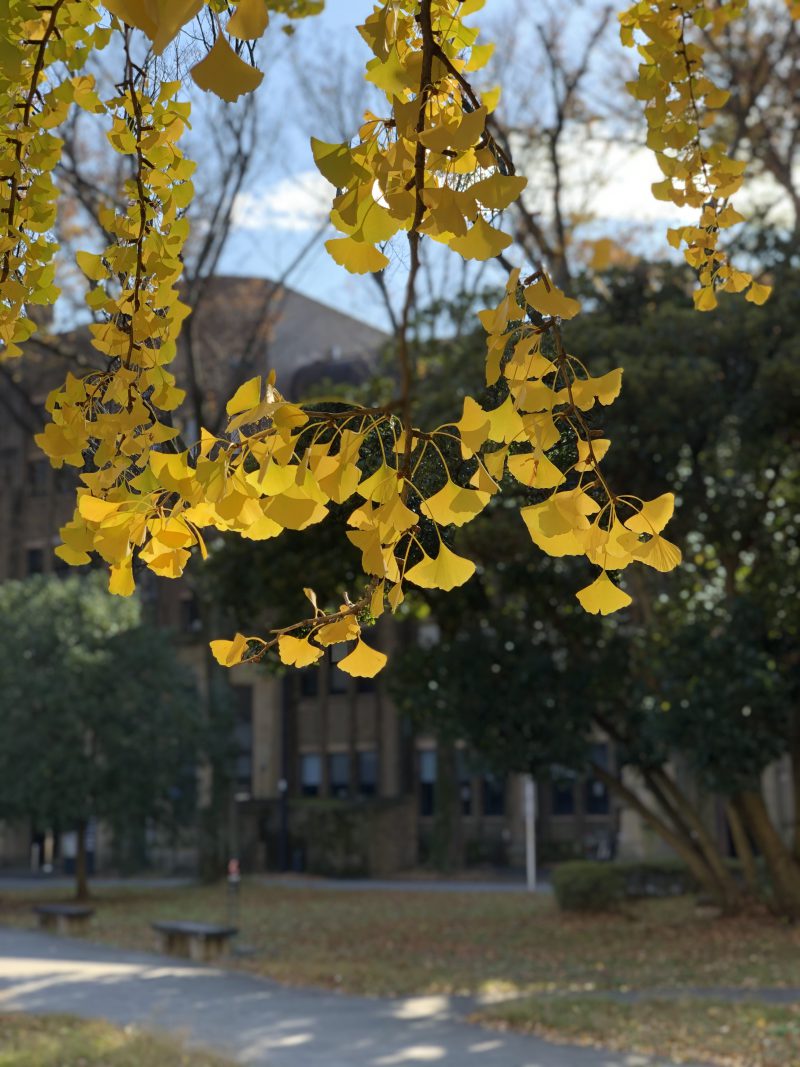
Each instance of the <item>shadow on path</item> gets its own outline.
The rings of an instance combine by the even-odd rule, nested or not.
[[[64,1012],[86,1017],[100,1017],[122,1024],[132,1023],[182,1034],[191,1042],[212,1048],[253,1067],[415,1067],[424,1064],[463,1067],[668,1067],[662,1060],[595,1049],[555,1045],[530,1036],[484,1030],[458,1019],[457,1002],[445,997],[430,996],[401,999],[374,999],[284,987],[256,977],[34,932],[0,929],[0,1011]]]

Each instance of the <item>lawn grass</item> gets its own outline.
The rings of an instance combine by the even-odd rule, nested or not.
[[[209,1054],[188,1049],[176,1040],[146,1033],[130,1027],[120,1028],[104,1022],[83,1020],[71,1016],[59,1015],[36,1016],[17,1014],[0,1014],[0,1067],[234,1067],[230,1062]]]
[[[456,893],[306,889],[269,886],[246,880],[241,888],[240,917],[241,941],[254,948],[256,953],[229,963],[288,984],[316,986],[372,995],[411,995],[417,993],[495,994],[546,991],[570,992],[700,986],[759,987],[800,985],[800,931],[765,915],[713,920],[696,917],[693,899],[652,900],[629,906],[622,915],[584,916],[560,915],[551,896],[502,893]],[[142,890],[104,889],[97,894],[90,938],[139,951],[153,946],[150,921],[165,918],[226,921],[226,886]],[[28,891],[0,895],[0,923],[32,926],[31,904],[44,896]]]
[[[717,1064],[721,1067],[800,1067],[800,1005],[769,1005],[702,1000],[646,1000],[634,1003],[622,1003],[606,997],[573,997],[529,998],[489,1007],[477,1013],[473,1020],[486,1024],[534,1033],[544,1038],[561,1042],[597,1045],[617,1051],[656,1055],[673,1059],[677,1062],[691,1061]]]

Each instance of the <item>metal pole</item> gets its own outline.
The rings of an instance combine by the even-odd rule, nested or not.
[[[536,855],[536,789],[534,780],[531,775],[526,775],[524,781],[524,803],[527,887],[531,891],[535,891],[537,880]]]
[[[278,784],[279,798],[278,864],[280,872],[287,872],[290,866],[289,847],[289,785],[290,743],[289,737],[291,708],[291,681],[288,672],[281,681],[281,777]]]

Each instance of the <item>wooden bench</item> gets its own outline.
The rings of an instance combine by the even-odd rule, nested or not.
[[[185,921],[160,921],[151,924],[159,938],[159,950],[168,955],[191,959],[198,962],[207,962],[217,958],[226,952],[230,938],[238,933],[237,928],[233,927]]]
[[[44,904],[35,906],[33,910],[37,914],[39,925],[42,929],[53,930],[60,934],[66,935],[81,933],[85,931],[94,913],[94,909],[85,905],[59,904]]]

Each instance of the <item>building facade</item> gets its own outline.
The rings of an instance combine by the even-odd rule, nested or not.
[[[435,858],[442,825],[450,839],[450,862],[498,866],[521,865],[524,859],[523,784],[519,776],[498,779],[483,768],[477,755],[458,745],[441,748],[434,737],[417,732],[397,710],[381,676],[374,680],[354,679],[337,668],[336,659],[344,650],[333,648],[319,667],[279,678],[259,668],[238,667],[229,673],[235,720],[235,764],[227,831],[230,845],[251,869],[303,869],[334,873],[388,874]],[[203,407],[212,419],[234,387],[250,376],[276,369],[279,389],[292,398],[322,380],[353,385],[365,380],[387,338],[378,330],[292,291],[257,278],[219,278],[211,282],[191,331],[177,362],[202,368]],[[49,390],[63,379],[65,350],[79,363],[92,357],[85,329],[57,337],[58,357],[52,356],[53,345],[31,344],[29,355],[0,380],[0,580],[72,571],[53,554],[59,527],[71,517],[77,480],[72,470],[53,470],[32,439],[43,423],[42,406]],[[541,858],[551,860],[573,855],[610,856],[619,830],[619,816],[603,783],[562,775],[538,786],[538,826]],[[194,668],[202,700],[207,686],[207,648],[197,637],[200,620],[190,584],[146,578],[142,590],[152,619],[182,636],[182,654]],[[20,866],[63,860],[64,842],[53,841],[48,827],[0,827],[0,864]],[[163,866],[190,867],[196,862],[196,844],[188,839],[185,848],[153,851]],[[386,651],[413,637],[384,617],[377,628],[376,640]],[[111,851],[102,827],[95,833],[97,866],[102,869]],[[611,767],[615,756],[607,740],[595,738],[595,758]]]

